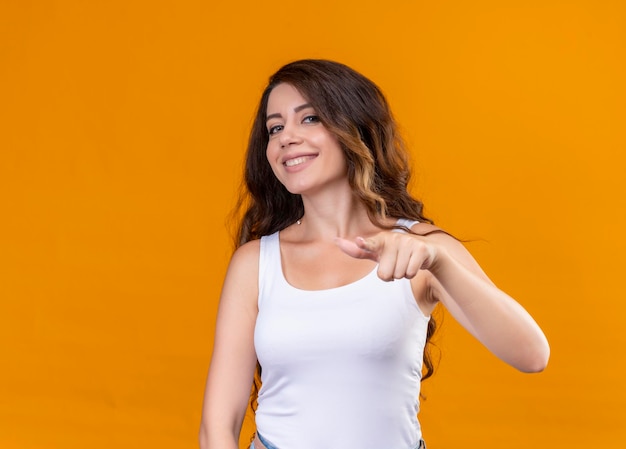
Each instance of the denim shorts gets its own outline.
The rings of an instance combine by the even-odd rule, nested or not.
[[[278,448],[265,440],[261,435],[257,433],[258,438],[264,446],[268,449],[278,449]],[[419,444],[413,449],[426,449],[426,446],[424,440],[420,440]],[[251,449],[255,449],[254,442],[252,442],[250,448]],[[385,448],[380,448],[383,449],[387,449]]]

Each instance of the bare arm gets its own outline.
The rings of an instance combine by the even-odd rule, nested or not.
[[[425,237],[400,233],[382,232],[371,238],[365,239],[359,238],[354,242],[339,239],[337,244],[348,254],[358,258],[369,258],[379,262],[378,274],[384,280],[410,278],[415,290],[422,289],[418,296],[430,298],[430,304],[420,304],[431,310],[438,301],[442,302],[458,322],[499,358],[523,372],[540,372],[546,367],[549,356],[549,346],[545,336],[535,321],[522,306],[492,283],[469,252],[457,241],[444,233],[435,233]],[[437,228],[424,224],[418,224],[412,228],[418,233]]]
[[[545,335],[530,314],[514,299],[494,285],[488,278],[475,260],[460,242],[444,234],[434,234],[428,239],[437,245],[437,254],[428,269],[431,274],[428,286],[433,299],[442,302],[455,319],[494,354],[502,360],[523,372],[539,372],[545,369],[549,359],[550,349]]]
[[[257,301],[258,295],[258,271],[259,241],[252,241],[239,248],[233,256],[223,285],[218,312],[213,352],[205,392],[199,440],[201,449],[237,449],[242,424],[248,404],[257,360],[253,342],[254,328],[258,311]]]

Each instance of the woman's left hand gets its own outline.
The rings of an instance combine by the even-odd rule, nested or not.
[[[383,231],[370,238],[357,237],[354,241],[336,237],[335,242],[343,252],[352,257],[360,259],[368,259],[378,262],[378,275],[382,280],[389,281],[396,279],[406,278],[411,279],[417,275],[420,270],[428,269],[433,266],[441,249],[431,242],[427,242],[424,238],[416,235],[387,231]]]

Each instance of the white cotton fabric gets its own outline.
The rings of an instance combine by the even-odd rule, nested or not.
[[[353,283],[332,289],[311,291],[293,288],[284,277],[281,265],[279,233],[261,238],[260,252],[258,314],[254,339],[258,359],[262,367],[262,386],[259,393],[256,422],[259,433],[270,443],[280,449],[408,449],[416,447],[422,436],[418,418],[420,385],[423,353],[428,321],[415,302],[409,280],[383,281],[378,278],[376,268],[363,278]],[[404,221],[398,224],[410,227],[414,222]]]

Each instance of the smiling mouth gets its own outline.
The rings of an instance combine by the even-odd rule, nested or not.
[[[312,156],[303,156],[291,159],[288,160],[283,163],[287,167],[291,167],[302,164],[303,163],[316,157],[317,156],[310,155]]]

